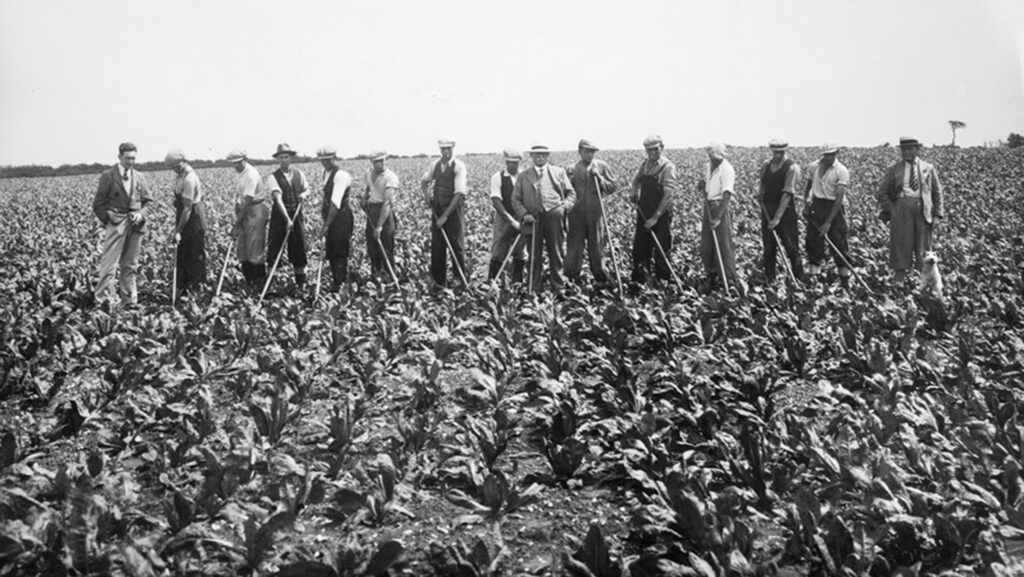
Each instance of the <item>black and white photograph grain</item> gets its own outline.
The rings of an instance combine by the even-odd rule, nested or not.
[[[1024,3],[1019,0],[635,0],[264,1],[260,0],[0,0],[0,577],[1024,577]]]

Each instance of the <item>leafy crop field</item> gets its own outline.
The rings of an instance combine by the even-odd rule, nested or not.
[[[695,189],[705,159],[702,150],[669,151],[680,170],[682,193],[676,202],[674,262],[687,288],[631,286],[625,299],[586,287],[555,298],[484,286],[490,237],[489,176],[501,166],[499,156],[469,156],[468,256],[476,284],[471,290],[427,291],[429,225],[417,188],[425,160],[391,160],[402,181],[397,248],[399,289],[365,280],[313,299],[290,291],[290,274],[284,274],[258,311],[234,269],[216,300],[209,293],[170,307],[171,173],[149,174],[158,198],[141,260],[140,307],[117,311],[96,307],[90,289],[97,258],[97,225],[89,207],[98,176],[0,180],[0,400],[0,575],[574,575],[595,577],[666,575],[1019,575],[1024,569],[1024,188],[1024,156],[1019,150],[931,149],[924,152],[944,179],[948,210],[937,240],[947,282],[944,306],[888,286],[887,231],[878,220],[873,190],[895,149],[851,149],[840,155],[854,177],[848,201],[852,253],[866,285],[845,290],[831,282],[797,291],[756,282],[760,243],[755,174],[765,151],[733,150],[740,194],[734,208],[737,258],[752,288],[745,298],[698,294],[700,205]],[[208,201],[208,262],[214,278],[229,244],[231,170],[200,170]],[[633,233],[631,206],[618,194],[608,205],[618,255],[628,255]],[[643,152],[601,152],[626,188]],[[352,263],[368,278],[361,219]],[[310,210],[309,232],[319,228],[319,210]],[[368,166],[345,161],[357,180]],[[321,168],[305,164],[306,175],[318,183]],[[576,155],[555,154],[552,162],[569,165]],[[811,160],[810,151],[794,150],[799,162]]]

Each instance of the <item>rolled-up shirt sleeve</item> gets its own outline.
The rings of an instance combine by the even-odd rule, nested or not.
[[[677,181],[676,168],[673,163],[669,163],[662,172],[661,177],[661,183],[665,196],[670,197],[674,196],[677,191],[678,185]],[[639,177],[643,170],[642,166],[636,180],[639,181]]]
[[[490,198],[502,199],[501,188],[502,174],[503,173],[499,171],[492,175],[490,182]]]
[[[433,181],[434,175],[437,165],[440,161],[439,159],[432,162],[422,176],[420,180],[421,184],[428,184]]]
[[[735,180],[736,176],[734,167],[729,163],[724,163],[724,164],[721,176],[721,192],[723,193],[728,192],[733,195],[735,195]]]
[[[849,186],[850,182],[850,173],[847,167],[840,165],[836,165],[836,169],[837,185]]]
[[[792,163],[787,171],[784,182],[782,193],[795,194],[796,184],[799,180],[801,171],[799,165],[795,163]]]
[[[454,192],[457,194],[461,194],[465,195],[467,192],[467,169],[465,163],[459,160],[456,160],[454,166]]]
[[[350,187],[352,183],[352,177],[345,171],[338,170],[335,174],[333,180],[334,184],[330,201],[337,208],[342,208],[342,203],[345,193]]]

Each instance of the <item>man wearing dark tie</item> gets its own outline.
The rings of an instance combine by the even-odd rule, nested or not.
[[[937,171],[934,166],[918,157],[921,145],[917,139],[903,136],[900,140],[901,160],[888,167],[882,180],[877,195],[881,208],[880,219],[890,224],[890,265],[894,271],[894,283],[902,284],[911,265],[916,271],[921,269],[923,253],[931,250],[934,228],[943,216],[942,188]]]
[[[115,276],[118,276],[118,294],[123,304],[135,305],[138,299],[136,278],[142,237],[146,220],[146,207],[152,200],[145,178],[133,168],[137,154],[137,148],[133,143],[125,142],[119,146],[119,163],[103,172],[93,202],[93,211],[104,227],[102,249],[95,292],[97,299],[113,301]]]

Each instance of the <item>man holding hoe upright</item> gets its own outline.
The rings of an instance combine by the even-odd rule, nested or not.
[[[565,169],[547,164],[551,153],[547,145],[535,144],[529,152],[534,166],[520,173],[515,183],[512,199],[512,204],[516,217],[522,224],[529,241],[529,276],[532,283],[531,290],[540,292],[542,285],[542,249],[547,251],[549,266],[549,279],[556,290],[563,286],[563,221],[565,213],[574,206],[576,195]]]
[[[850,183],[850,173],[847,167],[838,160],[839,144],[830,141],[823,146],[820,159],[811,163],[808,167],[808,175],[805,189],[804,216],[807,221],[806,236],[806,249],[808,261],[807,273],[810,283],[815,281],[826,255],[826,244],[831,248],[842,286],[847,287],[852,271],[849,267],[847,224],[845,220],[844,200]]]
[[[386,151],[370,152],[371,168],[364,175],[365,184],[360,199],[360,205],[366,214],[367,219],[366,230],[367,254],[370,261],[371,273],[376,277],[393,271],[395,232],[396,225],[393,210],[393,201],[400,185],[399,177],[385,165],[388,156]]]
[[[257,169],[248,162],[246,150],[234,149],[227,155],[227,161],[231,163],[237,174],[233,182],[236,219],[234,231],[237,238],[236,247],[236,255],[239,260],[244,279],[250,290],[260,288],[266,279],[266,246],[267,224],[269,216],[268,196],[262,179]]]
[[[290,166],[297,153],[286,143],[278,145],[273,157],[280,162],[279,168],[273,172],[267,180],[267,187],[273,199],[273,208],[271,213],[268,238],[268,256],[272,261],[271,266],[278,261],[286,240],[288,258],[293,268],[296,287],[302,288],[306,282],[306,268],[307,262],[304,217],[301,210],[302,204],[310,194],[307,178],[301,171]]]
[[[495,212],[493,219],[493,233],[488,278],[494,281],[508,258],[512,259],[512,283],[522,282],[525,263],[525,240],[521,233],[521,223],[516,219],[512,203],[512,197],[519,170],[521,155],[518,150],[506,149],[503,153],[505,168],[493,174],[490,183],[490,200]]]
[[[790,273],[797,282],[802,280],[803,270],[798,241],[798,223],[794,198],[796,185],[800,177],[800,166],[787,156],[788,142],[773,139],[769,144],[771,158],[762,165],[760,176],[761,223],[764,271],[766,282],[775,280],[780,243],[785,252],[782,258],[788,259]]]
[[[565,274],[570,281],[579,282],[583,261],[583,253],[585,244],[588,253],[589,267],[595,284],[608,282],[608,274],[604,267],[604,250],[605,232],[602,225],[603,212],[603,204],[599,195],[606,195],[614,193],[616,189],[616,178],[607,163],[595,158],[598,148],[589,139],[580,139],[578,146],[579,160],[570,171],[572,185],[577,194],[577,201],[568,214],[568,233],[565,264]]]
[[[353,178],[346,170],[341,170],[337,164],[337,153],[333,147],[323,146],[317,152],[317,158],[323,166],[323,197],[321,208],[323,223],[319,236],[324,239],[324,256],[330,264],[334,292],[338,291],[348,276],[348,260],[352,235],[354,228],[354,217],[349,198]]]
[[[182,296],[207,280],[205,246],[205,209],[201,182],[194,170],[188,163],[183,152],[179,150],[172,150],[165,156],[165,162],[175,174],[173,188],[175,216],[175,226],[171,235],[171,241],[177,243],[176,256],[177,285],[174,289]]]
[[[633,261],[632,282],[645,283],[652,261],[654,265],[654,276],[661,281],[668,281],[671,277],[670,263],[665,259],[671,257],[672,241],[671,235],[672,201],[677,187],[676,166],[663,155],[664,145],[660,135],[650,135],[643,142],[647,157],[638,170],[633,180],[630,200],[638,206],[632,255]]]
[[[434,286],[446,287],[448,253],[450,252],[456,277],[468,282],[469,272],[466,267],[464,253],[465,215],[464,204],[467,188],[467,173],[465,164],[460,160],[453,157],[454,141],[443,139],[437,141],[440,151],[440,158],[433,162],[421,178],[421,187],[424,198],[430,209],[431,227],[431,251],[430,272]],[[433,191],[428,192],[433,183]]]

